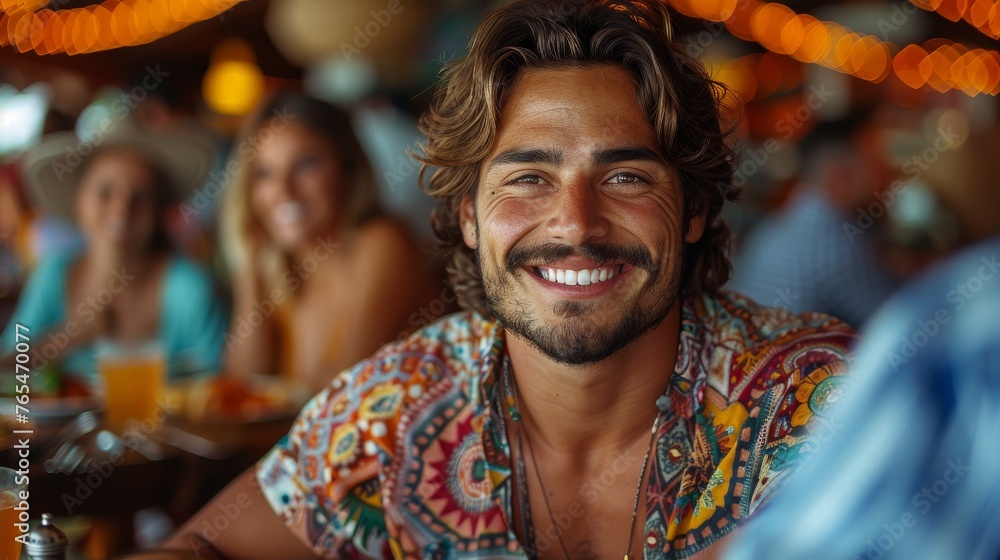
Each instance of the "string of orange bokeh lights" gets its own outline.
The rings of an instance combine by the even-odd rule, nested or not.
[[[796,12],[782,4],[757,0],[665,0],[684,15],[722,23],[735,37],[758,43],[769,51],[806,63],[814,63],[877,84],[892,74],[902,83],[916,90],[925,86],[940,92],[957,89],[971,96],[981,93],[996,95],[1000,92],[1000,54],[993,50],[975,49],[942,39],[934,39],[921,45],[911,44],[901,49],[874,36],[855,33],[841,25]],[[218,15],[243,0],[109,0],[81,8],[53,10],[46,8],[48,0],[0,0],[0,47],[11,45],[22,52],[79,54],[148,43],[196,22]],[[963,18],[990,36],[1000,36],[1000,10],[994,0],[914,0],[915,5],[956,21]]]
[[[961,18],[986,35],[995,39],[1000,38],[1000,4],[995,0],[911,0],[912,4],[924,10],[936,12],[947,19],[956,22]]]
[[[731,34],[741,39],[756,42],[769,51],[788,56],[805,63],[813,63],[869,81],[879,83],[893,73],[904,85],[917,89],[926,86],[941,92],[957,89],[971,96],[981,93],[996,95],[1000,92],[1000,54],[993,50],[974,49],[942,39],[933,39],[921,45],[912,44],[898,50],[895,45],[871,35],[858,34],[834,22],[822,21],[808,14],[798,14],[785,5],[757,0],[667,0],[674,9],[688,16],[723,23]],[[933,4],[936,9],[967,4],[967,0],[919,0],[925,7]]]
[[[39,9],[48,4],[48,0],[0,0],[0,47],[12,46],[21,52],[34,51],[39,54],[65,53],[74,55],[148,43],[166,36],[192,24],[221,14],[243,0],[110,0],[80,8],[54,10],[47,8]]]

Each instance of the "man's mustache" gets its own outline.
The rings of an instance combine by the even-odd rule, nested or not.
[[[546,243],[513,248],[508,254],[506,260],[506,268],[509,273],[513,273],[518,269],[528,263],[536,264],[541,263],[550,264],[576,254],[580,255],[595,261],[598,267],[610,262],[620,263],[624,262],[635,267],[643,269],[653,274],[657,273],[658,266],[654,264],[651,253],[642,245],[616,245],[605,243],[593,243],[576,246],[562,244]]]

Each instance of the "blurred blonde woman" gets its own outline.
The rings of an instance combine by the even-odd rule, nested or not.
[[[383,344],[412,328],[410,317],[434,285],[428,266],[403,225],[380,212],[374,172],[353,130],[348,113],[325,103],[297,93],[281,93],[259,110],[235,143],[229,169],[233,174],[222,209],[222,240],[233,273],[234,313],[226,344],[229,369],[236,374],[276,374],[302,379],[318,390],[340,371],[367,356]]]

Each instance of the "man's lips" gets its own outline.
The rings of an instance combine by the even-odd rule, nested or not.
[[[565,265],[561,267],[542,265],[525,267],[531,273],[551,283],[569,286],[585,286],[606,282],[621,274],[628,265],[621,263],[595,267],[570,267]]]
[[[573,269],[544,266],[529,266],[523,268],[541,287],[562,297],[573,298],[590,298],[599,296],[611,291],[624,275],[634,268],[629,263],[582,269]],[[593,281],[596,273],[596,282]]]

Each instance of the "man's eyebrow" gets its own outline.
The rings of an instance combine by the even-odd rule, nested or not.
[[[510,149],[500,153],[490,161],[489,168],[500,165],[509,164],[524,164],[541,163],[553,166],[559,166],[562,161],[562,153],[554,151],[539,149]]]
[[[629,161],[644,161],[662,164],[667,162],[655,150],[641,146],[627,147],[595,150],[592,157],[595,165],[602,166]]]

